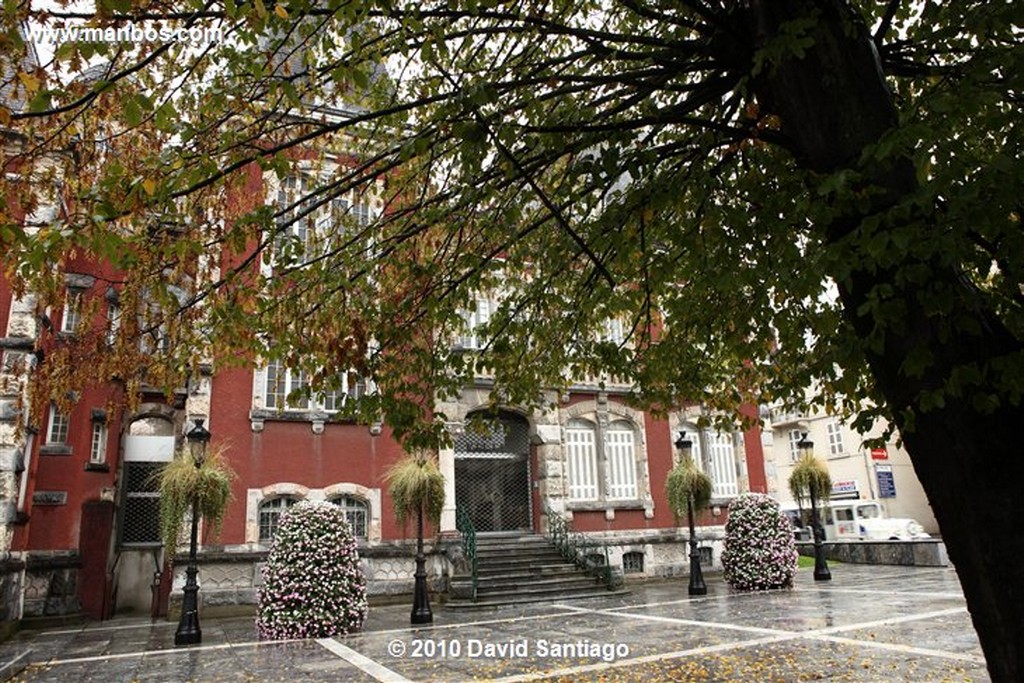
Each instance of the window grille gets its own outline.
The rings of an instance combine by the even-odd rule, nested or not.
[[[532,520],[529,454],[530,456],[529,424],[523,417],[509,413],[502,413],[498,418],[482,422],[471,420],[464,432],[456,436],[454,446],[456,508],[469,518],[477,532],[516,531],[531,528]]]
[[[342,509],[351,528],[354,537],[358,539],[366,539],[368,535],[368,526],[369,510],[368,505],[364,500],[349,496],[342,496],[330,499],[330,501]]]
[[[258,513],[259,531],[259,543],[270,543],[276,534],[282,515],[299,500],[292,497],[278,497],[262,503],[259,507]]]
[[[598,499],[597,464],[595,444],[595,431],[591,423],[581,420],[572,420],[568,425],[566,431],[566,448],[568,457],[569,499],[574,500],[594,500]]]
[[[161,545],[159,506],[159,474],[164,463],[144,462],[125,462],[123,476],[123,499],[121,529],[121,545]]]
[[[638,551],[624,552],[623,559],[623,574],[629,574],[644,573],[644,553]]]
[[[609,485],[608,498],[617,500],[637,498],[636,450],[634,432],[627,422],[618,421],[611,424],[605,432],[606,458],[608,469],[608,479]]]

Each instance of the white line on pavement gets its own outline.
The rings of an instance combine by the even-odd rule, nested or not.
[[[910,654],[956,660],[985,666],[986,662],[985,657],[964,653],[956,653],[916,647],[897,643],[888,643],[870,640],[863,640],[843,637],[820,635],[815,639],[841,644],[857,646],[864,646]]]
[[[610,663],[604,662],[565,668],[556,670],[523,674],[492,680],[492,683],[525,683],[532,681],[576,675],[590,672],[657,662],[669,659],[678,659],[691,656],[708,654],[726,651],[742,647],[749,647],[769,644],[796,639],[793,634],[784,634],[743,641],[736,643],[726,643],[683,650],[619,660]]]
[[[984,665],[984,657],[963,653],[958,653],[828,635],[839,632],[883,626],[962,613],[967,610],[960,608],[943,610],[802,632],[739,626],[733,625],[637,614],[618,611],[597,610],[559,605],[580,613],[615,615],[629,618],[735,630],[773,634],[758,638],[620,660],[610,663],[602,663],[563,668],[558,670],[524,674],[498,679],[491,683],[519,683],[575,675],[612,668],[624,667],[745,648],[806,638],[854,646],[866,646],[909,654],[955,660]]]
[[[592,610],[581,607],[578,611],[597,615],[620,616],[643,621],[651,621],[684,625],[707,627],[767,635],[774,635],[794,633],[786,630],[704,621],[654,615],[648,615],[630,612],[617,611],[613,613],[601,610]]]
[[[913,591],[891,590],[834,588],[822,586],[818,587],[820,592],[835,593],[846,593],[876,595],[883,595],[888,597],[897,596],[955,599],[964,600],[963,593],[943,592]]]
[[[409,679],[348,647],[331,638],[322,638],[315,641],[321,646],[383,683],[412,683]]]

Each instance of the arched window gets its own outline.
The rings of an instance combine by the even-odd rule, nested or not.
[[[579,419],[569,420],[566,429],[566,448],[568,463],[569,499],[581,501],[597,499],[599,491],[595,428],[592,422]]]
[[[368,536],[369,507],[367,502],[356,497],[343,495],[336,497],[330,499],[330,502],[340,507],[344,512],[349,523],[354,537],[362,540],[366,540]]]
[[[261,502],[258,511],[259,533],[259,542],[269,544],[276,534],[281,516],[286,510],[299,501],[296,497],[282,496]]]
[[[638,498],[637,483],[637,468],[635,438],[635,434],[631,425],[623,420],[618,420],[611,423],[605,431],[605,455],[607,463],[608,498],[612,500],[626,500]]]

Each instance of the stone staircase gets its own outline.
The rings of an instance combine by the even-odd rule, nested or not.
[[[476,601],[470,600],[472,580],[468,574],[454,576],[452,583],[452,593],[445,607],[457,609],[493,607],[544,601],[567,600],[625,594],[626,590],[620,586],[611,590],[595,576],[584,571],[562,557],[558,550],[544,537],[536,534],[501,533],[477,536],[478,580]]]

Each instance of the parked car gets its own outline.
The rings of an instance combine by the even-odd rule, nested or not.
[[[869,500],[836,500],[822,505],[819,511],[822,516],[826,540],[915,540],[931,538],[920,523],[910,518],[887,518],[880,502]],[[794,524],[794,534],[797,540],[811,540],[813,536],[804,521],[809,514],[805,509],[803,520],[797,507],[787,505],[783,509]]]

